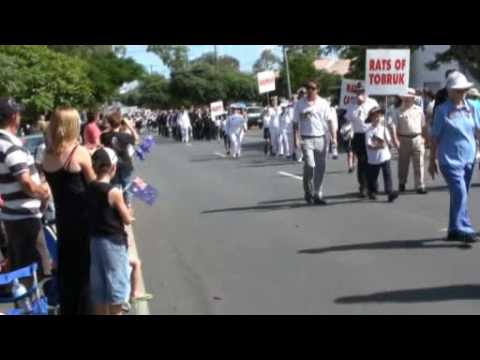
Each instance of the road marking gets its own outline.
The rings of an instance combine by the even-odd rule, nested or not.
[[[187,143],[186,146],[188,147],[192,147],[193,145],[189,143]]]
[[[296,176],[296,175],[285,172],[278,172],[279,175],[291,178],[298,180],[303,181],[303,177]]]
[[[222,158],[227,158],[227,156],[223,154],[217,152],[213,154],[217,156],[218,156]]]

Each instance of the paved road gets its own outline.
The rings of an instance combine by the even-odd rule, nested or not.
[[[149,309],[152,314],[470,314],[480,314],[480,252],[478,248],[463,249],[453,244],[442,242],[447,222],[448,195],[441,180],[432,184],[433,190],[427,197],[407,193],[395,203],[359,201],[352,193],[356,188],[354,176],[347,174],[344,159],[329,162],[326,189],[331,204],[326,207],[309,207],[304,204],[301,183],[301,165],[286,161],[266,159],[262,153],[260,132],[250,132],[246,139],[243,158],[237,161],[222,158],[222,145],[215,143],[198,143],[188,146],[162,139],[145,164],[138,165],[138,173],[161,190],[160,201],[152,208],[137,203],[135,230],[139,252],[144,264],[145,286],[156,296]],[[472,210],[475,224],[480,214],[478,187],[473,189],[472,196]]]

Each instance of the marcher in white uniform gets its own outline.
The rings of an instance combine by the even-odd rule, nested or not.
[[[307,85],[307,96],[298,102],[295,109],[294,121],[297,123],[303,143],[302,147],[305,161],[303,181],[305,195],[305,199],[308,204],[325,205],[327,204],[323,197],[323,191],[322,187],[325,173],[329,141],[337,142],[333,130],[333,119],[330,105],[325,99],[318,97],[318,87],[316,83],[312,81]]]
[[[278,155],[279,146],[280,124],[280,119],[281,109],[278,105],[278,101],[277,98],[272,98],[272,106],[269,110],[270,120],[270,131],[272,151],[272,156]]]
[[[270,125],[271,117],[270,113],[269,108],[266,108],[263,113],[262,118],[263,122],[264,134],[264,138],[265,142],[264,151],[265,155],[269,155],[269,151],[271,153],[272,148],[271,147],[271,142]]]
[[[182,142],[185,143],[189,143],[190,137],[190,132],[192,129],[190,118],[187,111],[183,108],[179,116],[178,123],[179,126],[181,131]]]
[[[292,157],[292,151],[294,150],[293,137],[293,108],[288,105],[290,104],[283,104],[283,110],[280,116],[279,139],[279,155],[288,158]]]
[[[241,148],[244,135],[247,130],[247,122],[238,109],[233,109],[234,113],[227,120],[226,127],[226,131],[230,138],[231,144],[231,150],[233,158],[239,158],[241,155]]]

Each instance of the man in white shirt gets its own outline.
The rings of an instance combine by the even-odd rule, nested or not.
[[[272,156],[276,156],[278,154],[279,146],[279,140],[280,130],[279,132],[280,122],[281,109],[278,105],[278,100],[276,97],[272,97],[272,107],[269,108],[270,124],[270,130],[271,154]]]
[[[188,111],[185,110],[185,108],[182,108],[181,113],[180,113],[178,122],[181,132],[181,138],[183,143],[189,143],[190,138],[190,132],[192,128],[192,127],[189,115],[188,116]]]
[[[240,157],[242,149],[241,150],[244,135],[247,130],[247,121],[238,108],[233,108],[233,114],[227,119],[226,128],[226,132],[230,138],[232,155],[234,159]]]
[[[305,199],[308,204],[325,205],[327,204],[323,197],[323,191],[322,187],[325,173],[329,141],[336,143],[336,137],[334,132],[333,119],[329,103],[324,99],[318,96],[318,86],[314,81],[310,81],[307,85],[307,96],[299,101],[295,107],[294,120],[298,125],[298,129],[303,143],[302,147],[305,165],[304,170],[303,182],[305,194]]]
[[[358,162],[357,169],[357,177],[359,185],[360,198],[365,198],[367,189],[367,171],[368,167],[367,150],[365,138],[365,134],[369,127],[365,122],[371,109],[379,106],[377,101],[367,96],[364,88],[360,86],[357,89],[357,96],[355,105],[350,108],[346,115],[347,122],[351,123],[353,128],[354,136],[352,143],[353,152],[355,153]]]

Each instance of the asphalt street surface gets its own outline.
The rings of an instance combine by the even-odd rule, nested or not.
[[[393,204],[388,203],[383,195],[377,203],[356,198],[356,177],[347,173],[345,156],[328,162],[325,190],[329,205],[324,207],[307,206],[304,201],[301,179],[303,164],[264,157],[260,130],[249,131],[245,140],[243,157],[239,160],[225,159],[223,145],[216,142],[196,142],[187,146],[162,137],[145,163],[137,164],[137,174],[159,189],[160,195],[156,205],[151,207],[137,202],[135,232],[147,290],[156,296],[149,306],[151,314],[473,314],[480,314],[480,245],[467,249],[455,244],[444,242],[448,220],[449,197],[442,178],[428,183],[431,193],[422,196],[409,191]],[[471,196],[472,217],[475,225],[480,225],[479,188],[474,185],[480,183],[476,173]],[[394,161],[394,185],[398,183]],[[409,187],[413,185],[412,172]]]

